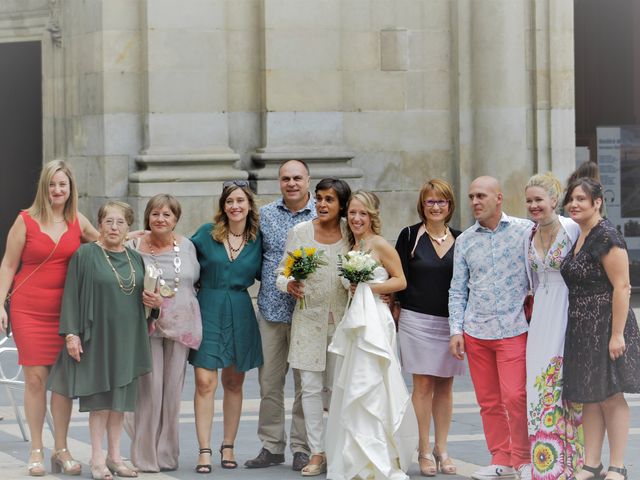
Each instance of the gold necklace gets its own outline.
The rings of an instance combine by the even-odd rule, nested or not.
[[[163,277],[163,271],[160,267],[151,244],[148,239],[146,241],[155,266],[158,273],[159,292],[161,296],[166,298],[175,296],[178,292],[180,281],[181,263],[181,259],[179,255],[180,249],[175,237],[173,237],[173,245],[172,249],[175,254],[173,261],[175,277],[174,280],[174,285],[173,289],[168,285]]]
[[[95,242],[101,249],[107,262],[114,274],[118,283],[120,289],[125,295],[129,296],[135,291],[136,283],[135,273],[136,273],[127,249],[125,248],[124,250],[129,264],[130,272],[129,276],[127,278],[123,278],[117,271],[113,265],[108,254],[106,248],[99,242]]]

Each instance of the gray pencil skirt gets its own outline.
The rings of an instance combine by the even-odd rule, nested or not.
[[[430,315],[402,309],[398,324],[398,337],[402,366],[407,373],[446,377],[465,375],[465,361],[454,358],[449,351],[449,327],[448,318]]]

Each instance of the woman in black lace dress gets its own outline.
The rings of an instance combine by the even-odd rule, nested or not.
[[[565,208],[581,228],[581,233],[575,245],[562,264],[561,272],[569,290],[569,319],[565,342],[563,395],[566,400],[584,403],[583,420],[585,447],[585,466],[576,476],[576,480],[588,480],[599,477],[602,470],[601,453],[605,432],[607,433],[610,450],[610,466],[605,479],[612,480],[626,479],[624,459],[629,427],[629,410],[623,393],[640,393],[640,336],[637,322],[629,304],[630,289],[628,259],[625,241],[612,223],[601,217],[603,196],[601,183],[588,178],[579,178],[569,185],[565,199]]]

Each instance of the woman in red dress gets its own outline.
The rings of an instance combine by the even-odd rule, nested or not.
[[[46,407],[46,385],[49,372],[64,344],[64,339],[58,335],[60,307],[68,262],[82,242],[96,240],[99,234],[86,218],[77,211],[77,191],[74,177],[68,166],[62,160],[54,160],[44,166],[41,173],[34,202],[28,210],[21,211],[9,232],[4,257],[0,266],[0,297],[3,301],[0,310],[0,330],[6,331],[8,317],[4,307],[4,300],[13,284],[11,299],[11,323],[18,352],[19,364],[23,366],[25,381],[24,407],[31,435],[31,450],[27,466],[29,475],[40,476],[45,474],[42,434]],[[53,473],[63,472],[72,475],[80,475],[81,467],[72,457],[67,449],[67,434],[72,405],[71,400],[54,393],[51,398],[51,410],[53,418],[55,447],[51,460]]]

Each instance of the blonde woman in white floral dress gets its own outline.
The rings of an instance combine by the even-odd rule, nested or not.
[[[580,233],[580,228],[573,220],[556,215],[555,211],[562,188],[560,183],[551,173],[534,175],[528,182],[525,190],[527,207],[531,218],[536,224],[525,240],[527,269],[535,300],[528,336],[526,354],[527,381],[528,430],[531,443],[532,463],[531,478],[541,480],[562,480],[572,478],[575,470],[582,464],[584,451],[581,418],[582,405],[562,401],[563,363],[564,342],[568,316],[568,290],[560,273],[561,263],[574,244]]]
[[[285,252],[289,252],[302,247],[312,247],[324,251],[327,263],[302,282],[283,275],[286,254],[281,262],[276,283],[279,289],[289,293],[297,299],[305,298],[305,309],[296,308],[293,313],[288,361],[291,367],[300,370],[302,393],[302,405],[311,457],[308,464],[301,471],[302,476],[313,476],[323,474],[327,467],[324,442],[323,391],[331,388],[335,359],[327,350],[337,323],[342,319],[347,300],[347,293],[340,280],[337,269],[338,255],[346,253],[349,249],[348,231],[345,218],[347,203],[351,193],[348,183],[334,178],[320,180],[315,190],[317,219],[298,224],[289,231]]]

